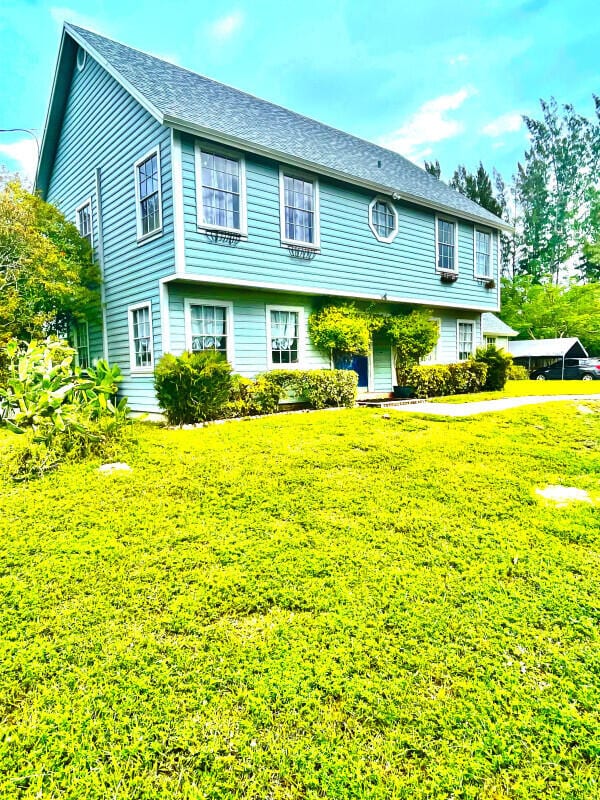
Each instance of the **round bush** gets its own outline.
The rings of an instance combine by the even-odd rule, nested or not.
[[[216,419],[223,416],[232,390],[233,380],[231,373],[231,366],[220,353],[212,350],[198,353],[185,352],[179,356],[165,354],[157,364],[154,377],[154,384],[158,402],[170,424],[181,425]]]

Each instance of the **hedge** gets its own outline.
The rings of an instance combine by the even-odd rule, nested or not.
[[[407,384],[411,386],[415,397],[421,398],[470,393],[482,391],[486,381],[488,369],[486,363],[470,360],[465,362],[443,365],[435,365],[415,366],[407,373]]]

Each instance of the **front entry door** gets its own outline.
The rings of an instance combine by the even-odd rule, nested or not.
[[[368,391],[369,379],[369,360],[367,356],[355,355],[338,357],[335,361],[335,368],[353,370],[358,374],[358,389],[364,391]]]

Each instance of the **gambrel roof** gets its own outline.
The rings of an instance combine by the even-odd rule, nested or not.
[[[69,78],[78,44],[83,48],[118,80],[161,123],[291,164],[401,199],[452,214],[496,228],[511,229],[508,224],[397,153],[226,85],[69,23],[65,23],[60,57],[49,111],[36,184],[44,192],[48,181],[57,137],[66,100],[56,96],[60,84]]]

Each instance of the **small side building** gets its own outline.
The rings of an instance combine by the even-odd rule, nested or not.
[[[564,337],[564,338],[511,341],[509,347],[515,364],[524,366],[530,371],[547,366],[559,360],[582,358],[588,357],[588,353],[577,337]]]
[[[510,340],[518,335],[518,331],[514,330],[500,319],[493,313],[487,312],[482,314],[482,336],[484,345],[488,345],[492,344],[497,347],[508,351]]]

